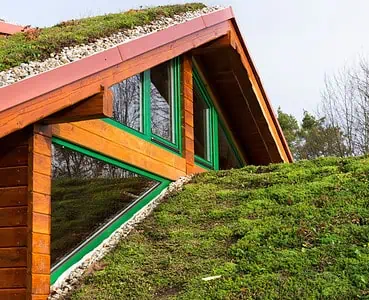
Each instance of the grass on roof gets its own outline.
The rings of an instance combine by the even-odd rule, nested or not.
[[[28,32],[16,34],[6,38],[0,38],[0,72],[30,61],[41,61],[49,57],[51,53],[59,53],[63,48],[92,42],[99,38],[108,36],[119,31],[126,29],[130,29],[147,24],[164,16],[171,17],[178,14],[203,8],[206,5],[199,3],[190,3],[190,4],[162,6],[138,10],[132,10],[122,13],[111,14],[63,22],[52,27],[32,30]]]
[[[88,278],[79,290],[73,295],[73,299],[281,299],[356,299],[369,298],[369,158],[353,158],[347,159],[325,158],[313,161],[257,167],[250,166],[243,169],[208,173],[198,176],[181,192],[164,203],[126,239],[122,241],[116,250],[105,258],[96,272]],[[201,280],[207,277],[220,275],[221,278],[208,281]]]

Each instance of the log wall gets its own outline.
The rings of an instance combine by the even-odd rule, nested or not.
[[[44,219],[42,214],[36,215],[36,211],[46,211],[43,209],[50,206],[50,178],[44,178],[45,173],[51,174],[51,139],[45,140],[44,136],[35,132],[33,128],[28,128],[10,135],[0,140],[0,253],[0,299],[46,299],[49,293],[49,287],[50,259],[48,255],[50,251],[50,209],[48,213],[48,219]],[[39,239],[36,235],[38,228],[45,233]],[[48,252],[46,256],[38,254],[43,251]],[[39,189],[42,193],[34,193]]]
[[[27,253],[27,219],[28,201],[27,197],[28,179],[28,144],[29,130],[24,130],[1,139],[0,156],[0,262],[0,299],[25,299],[26,293]]]

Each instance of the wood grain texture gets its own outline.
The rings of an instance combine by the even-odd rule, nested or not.
[[[0,269],[0,289],[5,288],[5,289],[16,288],[22,288],[26,287],[26,268],[2,268],[4,269]]]
[[[33,126],[33,135],[29,140],[29,165],[28,188],[28,209],[27,222],[28,228],[27,245],[27,296],[29,299],[40,298],[46,299],[49,292],[50,284],[50,246],[51,224],[51,153],[51,135],[52,133],[51,126],[38,124]]]
[[[41,274],[50,275],[50,255],[48,255],[33,253],[32,258],[32,273],[35,274]]]
[[[32,158],[32,160],[30,160],[30,167],[32,167],[32,171],[50,177],[51,175],[51,156],[47,156],[47,155],[34,152]],[[44,148],[43,152],[47,151]]]
[[[23,206],[24,207],[22,207],[0,208],[0,227],[5,227],[26,226],[27,224],[27,206]]]
[[[112,103],[113,99],[109,92],[105,93],[102,91],[74,105],[52,115],[42,120],[43,124],[51,124],[66,123],[87,120],[105,118],[109,118],[113,116],[112,109]]]
[[[50,195],[42,194],[35,192],[33,192],[32,204],[33,206],[33,212],[37,213],[50,215],[51,213],[51,197]]]
[[[100,120],[93,120],[68,124],[58,124],[53,126],[53,135],[55,136],[104,154],[119,160],[159,175],[174,181],[185,174],[186,164],[185,159],[149,142],[148,142],[125,131]]]
[[[0,299],[3,300],[25,300],[26,298],[26,289],[24,288],[20,289],[18,288],[16,289],[0,289]]]
[[[30,291],[30,295],[48,295],[50,291],[50,275],[38,274],[31,274],[28,279],[29,281]]]
[[[33,212],[32,215],[29,215],[30,218],[32,218],[32,232],[36,233],[49,234],[50,234],[51,230],[51,216],[46,214],[37,213]]]
[[[21,267],[26,267],[27,263],[27,251],[26,247],[16,247],[12,248],[0,248],[0,268]]]
[[[16,147],[10,147],[5,144],[6,143],[1,143],[1,139],[0,141],[1,145],[0,152],[0,167],[9,167],[22,166],[26,166],[28,163],[28,147],[27,145],[23,145]]]
[[[12,167],[0,168],[0,188],[3,187],[9,187],[22,186],[27,185],[28,171],[28,167],[24,166],[20,166],[22,167]]]
[[[9,247],[17,247],[26,246],[27,244],[27,227],[15,227],[11,228],[0,228],[0,248]]]
[[[182,113],[183,117],[183,137],[184,153],[186,161],[186,174],[193,174],[193,168],[195,163],[194,152],[194,133],[193,96],[193,85],[192,62],[192,58],[191,54],[187,54],[183,56],[182,73],[182,84],[181,82],[182,87],[183,109]]]
[[[18,187],[10,187],[0,188],[0,207],[7,207],[22,206],[27,205],[27,196],[28,198],[27,190],[28,190],[27,186],[22,186]]]
[[[50,234],[44,234],[36,233],[32,232],[31,234],[30,232],[30,241],[32,249],[32,253],[45,254],[50,254],[51,242]]]

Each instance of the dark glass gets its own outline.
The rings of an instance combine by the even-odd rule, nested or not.
[[[223,129],[219,123],[218,127],[219,151],[219,167],[222,171],[223,170],[240,167],[239,163],[235,154],[229,142]]]
[[[51,263],[55,265],[100,229],[108,222],[139,200],[142,195],[158,185],[158,182],[106,163],[55,144],[52,150],[53,155],[52,168],[52,219],[51,242]]]
[[[202,97],[195,85],[194,87],[194,142],[195,154],[200,157],[207,160],[209,159],[208,146],[208,120],[209,108],[205,101]]]
[[[171,82],[171,62],[166,62],[155,67],[150,70],[150,75],[151,115],[151,132],[171,142],[174,142],[173,138],[174,138],[172,127],[173,122],[172,117],[172,104],[173,102]]]
[[[141,120],[142,116],[141,109],[142,104],[141,97],[141,75],[135,75],[123,81],[112,86],[111,90],[113,94],[113,119],[127,126],[138,131],[142,131]]]

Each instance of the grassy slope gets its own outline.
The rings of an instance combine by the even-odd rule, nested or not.
[[[198,3],[180,5],[162,6],[139,10],[133,10],[123,13],[109,14],[101,16],[86,18],[79,20],[74,20],[61,23],[52,27],[33,30],[27,33],[21,33],[5,38],[0,38],[0,72],[30,61],[41,60],[48,58],[51,53],[58,53],[65,47],[91,42],[99,38],[108,36],[114,33],[125,29],[129,29],[147,24],[164,16],[169,17],[183,12],[201,9],[205,5]]]
[[[172,197],[163,204],[112,253],[104,259],[105,268],[88,278],[80,290],[73,295],[73,299],[237,299],[257,298],[310,299],[316,298],[341,299],[366,298],[369,294],[369,158],[343,159],[328,158],[288,165],[273,165],[266,167],[249,167],[239,170],[212,172],[196,177],[193,183],[186,186],[184,191]],[[223,275],[220,279],[205,282],[201,278],[214,275]]]

